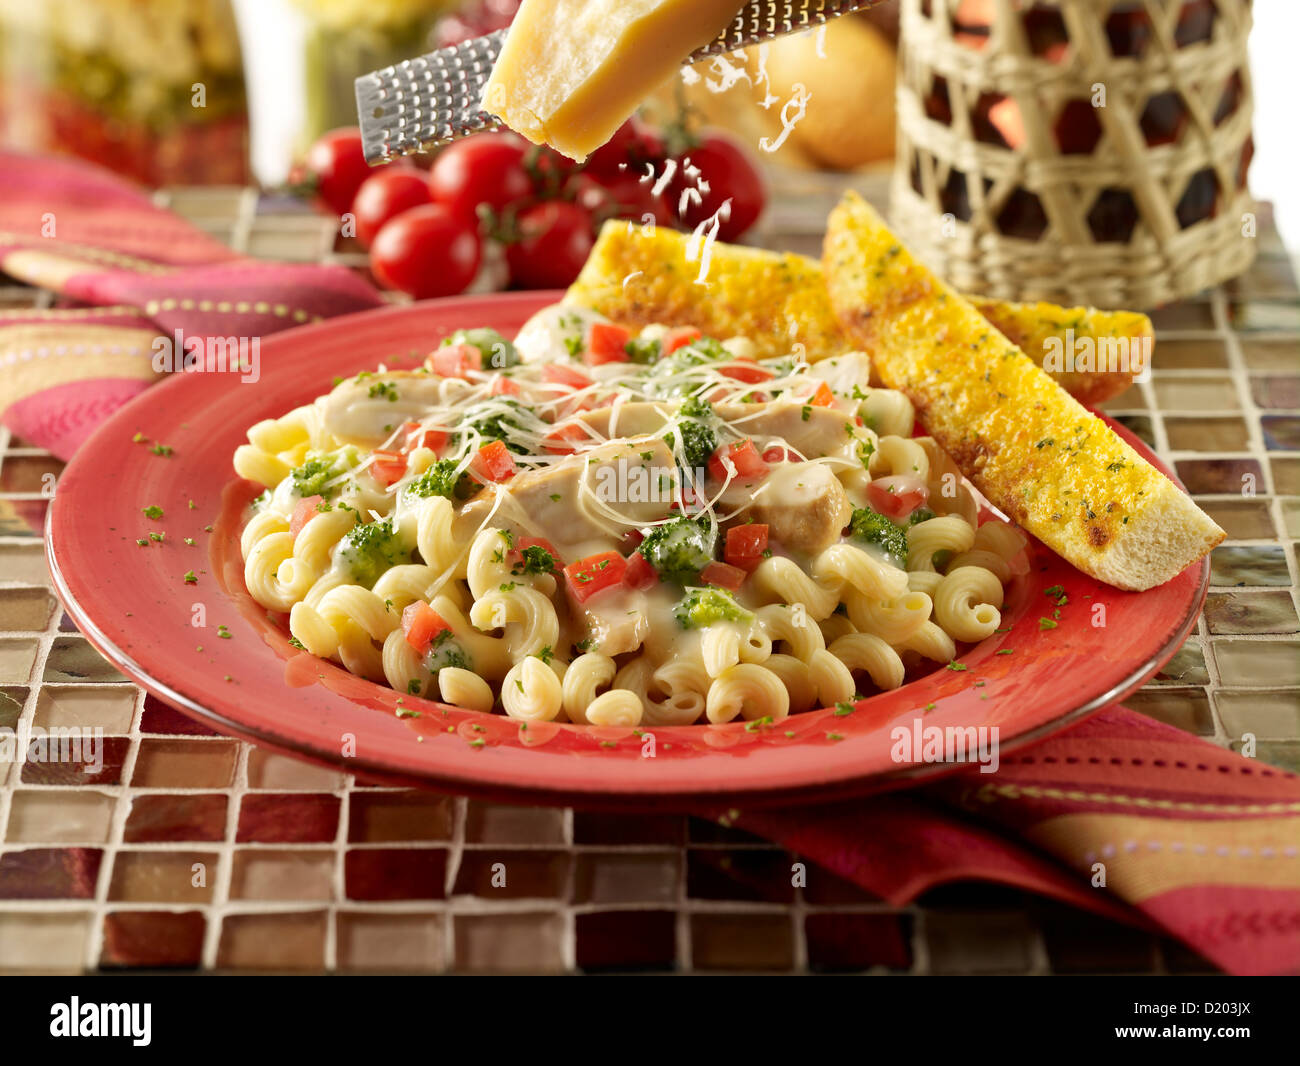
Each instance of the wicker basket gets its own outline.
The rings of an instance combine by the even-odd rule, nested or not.
[[[897,153],[890,212],[909,245],[957,288],[1003,298],[1146,308],[1195,293],[1243,271],[1254,258],[1253,204],[1245,184],[1251,154],[1252,89],[1246,49],[1251,19],[1249,0],[902,0]]]

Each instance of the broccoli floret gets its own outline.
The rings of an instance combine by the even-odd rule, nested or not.
[[[882,549],[887,556],[897,559],[905,559],[908,551],[906,532],[884,516],[868,508],[854,509],[850,522],[850,536],[876,546]]]
[[[482,443],[493,440],[501,440],[509,450],[521,454],[528,454],[529,446],[511,440],[510,431],[526,432],[524,427],[511,413],[524,410],[519,403],[511,399],[498,398],[466,410],[462,420],[462,425],[476,430],[484,439]]]
[[[715,559],[717,533],[706,518],[694,519],[681,516],[654,527],[646,534],[638,549],[664,580],[671,580],[683,585],[690,585],[698,580],[700,571]]]
[[[679,409],[680,414],[686,417],[701,419],[710,419],[713,415],[713,408],[712,404],[704,400],[698,395],[692,395],[685,398],[681,403]]]
[[[326,486],[344,473],[346,468],[342,455],[327,455],[308,460],[291,472],[295,494],[300,498],[305,498],[315,495],[331,498],[339,493],[340,485]]]
[[[931,519],[935,517],[935,513],[928,508],[922,507],[912,512],[907,523],[909,527]]]
[[[496,370],[517,365],[520,361],[517,349],[496,330],[485,327],[458,330],[443,342],[443,346],[454,344],[468,344],[478,349],[482,356],[482,368]]]
[[[546,574],[554,572],[557,568],[556,561],[550,552],[538,545],[533,545],[521,549],[521,561],[512,567],[511,573],[517,576],[521,575]]]
[[[678,349],[655,364],[651,371],[651,376],[656,379],[678,375],[692,368],[716,362],[732,360],[732,356],[714,338],[701,338]],[[699,386],[696,380],[659,387],[664,396],[679,395]]]
[[[689,469],[698,469],[704,467],[717,448],[716,436],[710,428],[702,422],[694,420],[680,422],[676,430],[680,434],[682,454],[685,461],[683,465]],[[674,435],[670,433],[664,438],[670,447],[675,447]]]
[[[656,362],[660,359],[662,352],[662,345],[660,339],[636,337],[631,339],[625,343],[624,350],[631,362],[639,364],[651,364]]]
[[[393,566],[410,562],[410,551],[405,549],[390,519],[356,525],[339,543],[339,556],[348,566],[355,581],[367,588],[371,588],[381,575]]]
[[[459,463],[453,459],[441,459],[435,461],[420,475],[408,485],[405,491],[408,496],[418,498],[426,498],[438,496],[456,500],[459,483],[464,476],[463,472],[458,472]]]
[[[677,620],[684,628],[700,628],[722,621],[751,622],[754,616],[739,604],[728,591],[715,588],[692,587],[687,589],[685,597],[675,606],[674,613]]]
[[[444,629],[434,638],[425,656],[424,667],[432,673],[436,673],[441,669],[450,667],[473,670],[472,663],[467,654],[454,638],[452,629]]]

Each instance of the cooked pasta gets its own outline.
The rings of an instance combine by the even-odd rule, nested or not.
[[[286,614],[292,644],[404,694],[531,722],[645,728],[773,720],[903,685],[910,665],[951,661],[960,643],[982,640],[999,626],[1006,585],[1017,570],[1027,540],[1005,522],[979,522],[975,495],[931,437],[911,437],[916,412],[904,395],[869,386],[870,360],[854,352],[810,366],[801,354],[760,361],[744,336],[717,341],[651,325],[635,334],[589,311],[558,305],[539,312],[512,342],[488,329],[458,330],[416,370],[377,369],[343,381],[317,401],[251,427],[233,459],[236,472],[266,489],[250,506],[240,541],[247,591],[264,608]]]

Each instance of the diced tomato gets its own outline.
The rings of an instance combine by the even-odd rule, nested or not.
[[[425,361],[425,366],[442,377],[467,379],[469,370],[480,371],[482,367],[482,354],[479,348],[468,344],[453,344],[436,348]]]
[[[829,407],[834,405],[835,400],[834,393],[827,382],[821,381],[809,401],[810,405],[815,406]]]
[[[558,567],[563,567],[563,561],[560,555],[551,542],[546,538],[519,536],[515,538],[515,546],[507,555],[508,561],[513,565],[522,561],[524,549],[531,547],[539,547],[548,552]]]
[[[928,501],[929,488],[919,476],[912,474],[903,474],[873,480],[867,486],[868,502],[873,509],[893,521],[902,521]]]
[[[407,465],[407,456],[401,452],[377,450],[373,453],[374,458],[369,467],[371,475],[380,483],[386,486],[391,485],[400,479],[406,473]]]
[[[735,468],[735,479],[744,482],[762,480],[770,471],[770,467],[758,453],[752,440],[747,439],[742,441],[726,445],[718,449],[708,461],[708,469],[711,476],[718,480],[725,480],[727,473],[724,459],[729,460]]]
[[[593,555],[565,567],[564,571],[570,593],[578,603],[582,603],[599,591],[622,582],[627,568],[627,562],[622,555],[613,550]]]
[[[577,422],[567,422],[560,425],[545,435],[543,439],[543,447],[552,454],[572,454],[578,449],[574,446],[583,442],[589,442],[593,439],[591,435],[583,425]]]
[[[802,462],[802,458],[792,450],[778,445],[771,445],[762,454],[762,459],[769,464],[774,464],[782,462]]]
[[[717,369],[719,373],[734,380],[749,384],[756,384],[770,380],[776,375],[770,369],[745,360],[737,360],[732,362],[718,365]]]
[[[489,395],[494,396],[508,395],[512,396],[520,394],[522,390],[518,384],[510,378],[498,374],[492,381],[489,391]]]
[[[296,506],[291,518],[290,529],[292,536],[296,538],[306,524],[319,513],[317,507],[324,499],[319,495],[314,495],[302,499]]]
[[[623,539],[624,543],[631,549],[637,548],[644,539],[644,535],[639,529],[631,529],[624,534]]]
[[[596,322],[591,325],[587,349],[584,355],[584,361],[589,365],[599,365],[611,362],[627,362],[630,358],[624,347],[632,335],[629,329],[613,324]]]
[[[663,357],[670,355],[677,350],[699,339],[704,334],[696,327],[678,327],[667,330],[661,339],[661,352]]]
[[[704,584],[732,590],[738,589],[748,575],[746,570],[723,562],[714,561],[706,565],[701,572],[700,579]]]
[[[423,428],[418,422],[407,421],[402,428],[403,451],[409,452],[418,447],[424,447],[439,453],[446,444],[449,435],[445,430],[437,428]]]
[[[747,571],[752,571],[760,564],[769,545],[769,528],[767,524],[749,523],[727,529],[724,551],[724,558],[727,563]]]
[[[515,475],[517,468],[513,455],[502,441],[494,441],[482,446],[471,461],[468,470],[482,480],[493,482],[504,482]]]
[[[542,366],[542,378],[546,383],[564,386],[574,390],[586,388],[593,384],[593,380],[582,372],[565,364],[549,363]]]
[[[636,552],[629,557],[623,579],[623,585],[636,590],[645,590],[657,585],[660,579],[658,573],[640,552]]]
[[[417,653],[422,654],[426,651],[433,640],[441,632],[452,627],[428,604],[422,601],[415,601],[403,609],[401,622],[406,641]]]

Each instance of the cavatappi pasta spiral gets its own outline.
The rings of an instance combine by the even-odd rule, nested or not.
[[[245,585],[258,604],[286,615],[291,642],[360,676],[409,694],[522,721],[643,729],[699,723],[768,722],[904,684],[909,667],[952,661],[960,644],[983,640],[1000,626],[1006,587],[1020,568],[1026,537],[1005,522],[979,522],[976,496],[932,438],[910,437],[916,413],[905,396],[869,385],[869,361],[857,352],[809,366],[798,356],[757,362],[745,337],[716,341],[649,326],[636,335],[587,311],[560,305],[537,313],[513,343],[485,328],[457,331],[418,370],[363,372],[314,402],[253,426],[232,459],[236,472],[266,489],[252,504],[241,538]]]

